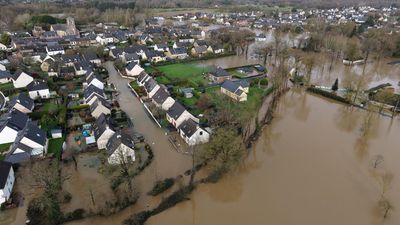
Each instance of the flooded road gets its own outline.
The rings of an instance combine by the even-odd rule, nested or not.
[[[381,197],[385,175],[392,174],[393,178],[384,194],[391,202],[395,208],[386,220],[385,224],[396,225],[400,220],[400,211],[396,209],[400,206],[400,166],[398,162],[400,158],[399,145],[400,121],[395,119],[373,117],[371,128],[376,131],[367,136],[364,147],[359,146],[360,138],[366,137],[360,132],[366,112],[340,105],[300,91],[290,91],[281,101],[272,124],[264,130],[245,162],[238,171],[232,173],[217,184],[203,185],[191,196],[192,200],[183,203],[149,220],[147,224],[152,225],[164,224],[185,225],[220,225],[265,224],[288,225],[298,224],[317,225],[353,225],[357,224],[370,225],[382,224],[382,215],[378,207],[378,202]],[[384,156],[384,160],[375,170],[371,164],[377,154]]]

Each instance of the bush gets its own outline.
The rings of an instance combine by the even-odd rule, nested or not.
[[[64,221],[65,222],[67,222],[75,220],[79,220],[84,218],[85,210],[81,208],[79,208],[71,212],[66,214]]]
[[[71,201],[72,197],[72,195],[68,192],[64,194],[63,199],[64,203],[69,203]]]
[[[311,87],[307,88],[307,91],[323,96],[346,104],[351,104],[350,101],[342,97],[337,95],[334,93],[320,89],[319,89],[315,87]]]
[[[167,190],[174,185],[175,180],[172,178],[168,178],[162,181],[156,181],[154,186],[152,190],[147,193],[148,195],[155,196]]]

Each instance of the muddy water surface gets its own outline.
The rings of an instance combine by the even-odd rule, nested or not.
[[[259,140],[254,146],[247,160],[240,169],[216,184],[202,186],[192,195],[192,199],[150,219],[148,224],[203,225],[267,224],[284,225],[302,224],[313,225],[348,225],[361,224],[368,225],[382,224],[380,211],[377,204],[382,192],[382,178],[384,174],[392,174],[393,178],[389,184],[385,195],[395,207],[400,205],[400,172],[399,162],[400,158],[399,143],[400,124],[398,119],[374,118],[370,126],[375,131],[364,137],[360,131],[366,113],[301,92],[291,91],[282,99],[273,124],[263,131]],[[400,211],[394,209],[384,224],[397,224],[400,220]],[[385,160],[375,169],[370,165],[376,154],[381,154]],[[362,138],[364,145],[360,148],[359,143]]]

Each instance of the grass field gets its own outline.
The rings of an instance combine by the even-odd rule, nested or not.
[[[209,72],[209,67],[203,67],[192,64],[172,64],[170,65],[160,66],[156,68],[165,74],[165,77],[161,77],[157,78],[157,81],[164,84],[174,83],[185,82],[190,86],[194,85],[195,86],[204,86],[209,82],[203,77],[203,73]]]
[[[53,153],[56,158],[59,159],[61,155],[62,151],[62,146],[64,142],[64,138],[58,138],[54,139],[50,139],[48,145],[48,153]]]

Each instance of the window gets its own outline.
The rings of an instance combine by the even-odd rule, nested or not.
[[[200,135],[203,135],[203,131],[200,131]]]

